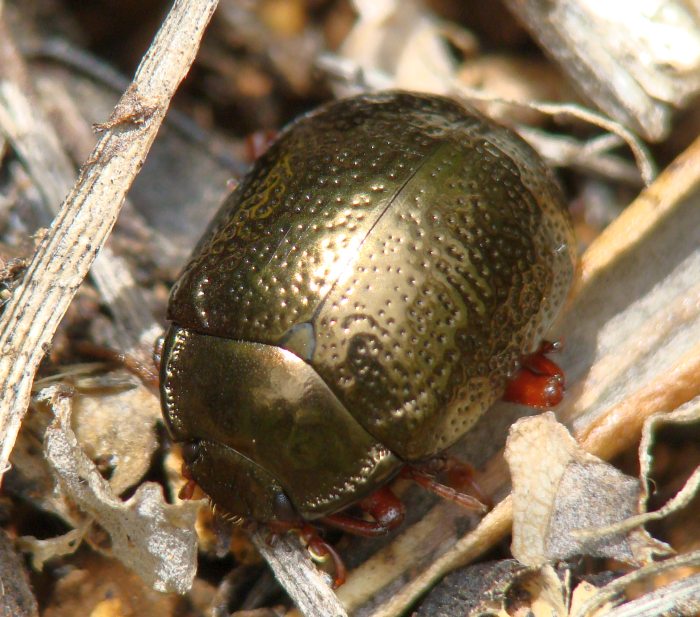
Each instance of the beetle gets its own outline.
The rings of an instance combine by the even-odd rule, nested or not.
[[[392,91],[340,99],[303,116],[286,127],[223,204],[171,292],[161,368],[161,398],[164,418],[173,440],[182,444],[188,474],[222,511],[246,520],[302,525],[304,521],[328,520],[356,502],[366,500],[408,464],[416,465],[436,457],[468,431],[478,418],[500,397],[525,358],[537,350],[543,336],[561,308],[574,273],[575,245],[570,217],[559,189],[544,162],[520,137],[454,100],[431,95]]]

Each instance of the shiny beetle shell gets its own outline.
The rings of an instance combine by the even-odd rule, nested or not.
[[[290,124],[221,207],[173,290],[167,314],[172,323],[165,340],[160,382],[164,417],[174,440],[185,443],[185,457],[193,477],[219,507],[231,514],[258,521],[308,519],[324,516],[346,507],[386,482],[405,463],[428,459],[457,441],[501,394],[523,355],[533,352],[565,300],[574,268],[574,242],[570,218],[551,174],[535,152],[514,133],[447,98],[391,91],[332,102]]]

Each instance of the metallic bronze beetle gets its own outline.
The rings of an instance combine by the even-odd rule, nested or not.
[[[229,514],[260,522],[310,520],[330,515],[365,497],[395,475],[403,464],[430,459],[460,438],[503,392],[520,359],[535,350],[563,302],[573,275],[574,242],[569,215],[551,175],[536,153],[512,132],[453,101],[441,97],[389,91],[334,102],[300,118],[286,128],[223,205],[171,293],[168,316],[172,324],[166,336],[161,371],[162,411],[173,439],[183,443],[190,474],[218,506]]]

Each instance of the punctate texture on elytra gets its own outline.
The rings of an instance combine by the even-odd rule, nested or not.
[[[188,465],[195,480],[221,508],[235,515],[261,521],[299,517],[311,519],[333,513],[375,490],[405,463],[426,460],[456,442],[500,395],[522,356],[534,351],[563,303],[573,275],[575,248],[570,218],[557,185],[541,158],[518,136],[451,99],[404,92],[386,92],[336,101],[304,116],[287,127],[228,198],[196,248],[171,295],[161,384],[164,418],[174,439],[188,444]]]

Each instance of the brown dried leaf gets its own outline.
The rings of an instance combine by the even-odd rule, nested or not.
[[[590,583],[584,581],[581,583],[573,590],[570,607],[570,615],[576,615],[582,606],[597,594],[600,589]],[[601,617],[609,611],[613,603],[606,602],[599,608],[590,614],[589,617]]]
[[[547,617],[554,615],[565,617],[568,613],[567,605],[568,587],[566,579],[562,580],[552,566],[545,566],[522,582],[522,587],[529,597],[526,603],[527,611],[537,617]]]
[[[536,566],[584,554],[600,557],[609,557],[625,562],[638,564],[644,561],[647,553],[668,554],[668,547],[652,538],[641,529],[633,529],[626,533],[609,534],[595,529],[612,525],[638,513],[640,487],[638,480],[626,476],[610,465],[582,450],[563,425],[557,423],[552,412],[535,417],[519,420],[511,429],[505,452],[513,480],[513,555],[525,565]],[[572,533],[582,529],[592,530],[584,536]]]
[[[141,480],[151,464],[151,458],[158,445],[154,424],[160,419],[160,408],[158,400],[143,384],[137,383],[125,388],[105,388],[101,391],[82,392],[74,398],[72,425],[79,443],[87,455],[94,461],[104,460],[112,471],[108,481],[112,490],[117,496]]]

